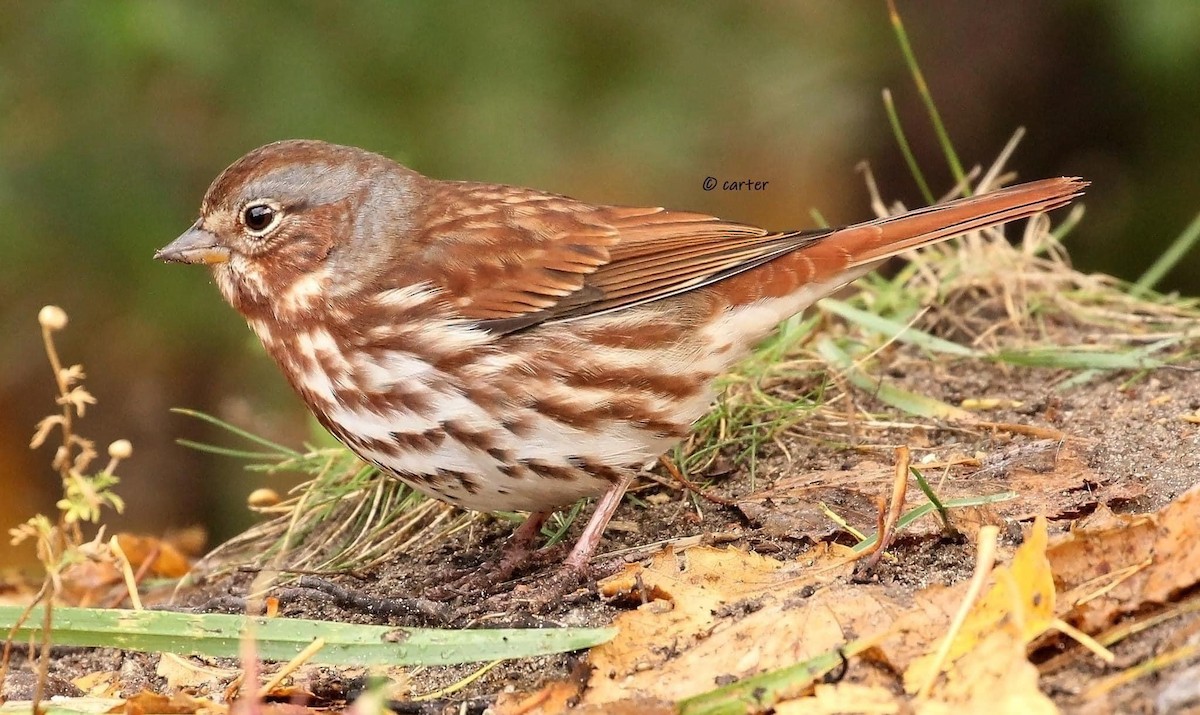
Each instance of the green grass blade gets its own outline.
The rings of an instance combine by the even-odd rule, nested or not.
[[[259,445],[293,457],[300,457],[301,453],[266,439],[230,424],[205,413],[185,408],[172,408],[171,412],[196,418],[222,428],[242,438]]]
[[[821,309],[831,312],[868,330],[893,338],[897,341],[914,345],[933,352],[939,352],[964,357],[976,357],[980,354],[971,348],[939,338],[902,323],[851,306],[835,299],[826,298],[819,304]]]
[[[1130,295],[1137,297],[1149,292],[1194,246],[1200,238],[1200,214],[1198,214],[1179,236],[1172,243],[1153,263],[1135,283],[1130,291]]]
[[[568,513],[555,512],[555,519],[542,528],[542,533],[546,538],[545,548],[553,547],[563,540],[572,525],[578,517],[583,507],[586,502],[581,500],[573,505]]]
[[[1149,369],[1160,367],[1164,362],[1149,357],[1141,351],[1116,352],[1093,350],[1064,348],[1038,348],[1016,351],[1000,351],[992,357],[998,361],[1026,367],[1042,367],[1058,369],[1119,370],[1126,369]]]
[[[966,187],[968,195],[970,190],[966,180],[966,175],[955,151],[941,118],[907,36],[907,34],[893,0],[887,0],[890,19],[903,55],[915,82],[919,94],[927,110],[936,135],[942,147],[956,184]]]
[[[941,509],[947,511],[951,509],[978,506],[1015,499],[1018,495],[1014,492],[1008,491],[990,495],[973,496],[940,502]],[[907,512],[898,519],[894,531],[899,532],[918,519],[930,513],[938,512],[938,505],[931,501],[920,505]],[[856,552],[861,552],[873,547],[878,537],[877,533],[873,534],[851,547]]]
[[[757,376],[784,359],[787,354],[798,344],[814,332],[821,319],[815,314],[807,317],[803,313],[794,315],[780,323],[775,332],[756,347],[752,356],[739,366],[738,372],[746,376]]]
[[[884,89],[882,93],[885,109],[895,138],[904,159],[927,204],[933,204],[936,200],[928,185],[908,142],[895,108],[890,89]]]
[[[188,439],[180,438],[175,440],[176,444],[198,451],[234,458],[259,461],[268,460],[275,461],[288,456],[284,454],[275,452],[258,452],[234,449],[194,441]]]
[[[843,647],[822,653],[799,663],[756,675],[681,701],[676,705],[679,715],[738,715],[773,711],[774,705],[790,697],[801,694],[817,679],[839,668],[850,659],[872,647],[877,639],[860,639],[846,643]]]
[[[886,383],[881,383],[855,366],[853,360],[830,340],[826,338],[819,341],[816,347],[818,352],[827,362],[836,367],[857,387],[872,393],[880,401],[916,416],[939,419],[964,419],[970,416],[968,412],[930,397],[910,392]]]
[[[921,471],[915,467],[909,466],[909,473],[914,477],[919,488],[929,501],[938,514],[939,518],[942,522],[944,528],[949,529],[951,526],[948,516],[947,508],[943,503]]]
[[[847,644],[844,651],[835,650],[826,652],[797,664],[744,679],[736,682],[681,701],[677,705],[678,715],[737,715],[770,711],[774,705],[792,693],[800,693],[818,678],[838,668],[855,648],[855,643]]]
[[[1132,351],[1128,355],[1135,357],[1144,358],[1178,344],[1184,340],[1184,336],[1173,336]],[[1088,383],[1106,370],[1093,368],[1085,370],[1060,383],[1055,389],[1063,391]]]
[[[134,651],[237,658],[242,638],[253,637],[257,656],[265,660],[288,661],[319,637],[326,645],[314,655],[310,662],[329,665],[441,665],[526,657],[584,649],[610,640],[617,630],[610,628],[451,630],[410,629],[288,618],[269,618],[222,614],[205,614],[59,607],[54,609],[52,639],[55,645],[121,648]],[[40,639],[41,609],[36,609],[14,635],[18,642]],[[0,606],[0,630],[7,632],[23,611],[21,607]]]

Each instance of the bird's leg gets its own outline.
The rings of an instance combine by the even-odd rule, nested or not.
[[[608,524],[634,476],[630,474],[625,476],[601,496],[589,521],[566,559],[556,573],[546,574],[538,580],[536,591],[523,597],[522,601],[528,607],[533,607],[535,612],[563,603],[566,597],[590,578],[590,561]],[[549,514],[540,512],[530,515],[530,521],[518,528],[511,540],[514,544],[527,537],[524,533],[528,524],[536,517],[542,520]],[[505,554],[501,567],[509,561],[509,554]],[[532,533],[537,530],[530,527]]]
[[[633,474],[628,474],[606,492],[599,500],[587,525],[564,562],[566,568],[582,575],[587,573],[589,563],[609,522],[620,503],[625,492],[633,478]]]
[[[476,568],[466,570],[450,576],[449,581],[431,591],[429,596],[434,600],[443,600],[470,592],[487,591],[499,584],[510,579],[520,569],[530,563],[541,528],[552,512],[543,511],[530,513],[526,520],[509,536],[501,550],[499,561],[485,563]]]
[[[513,532],[504,545],[498,569],[504,575],[500,580],[505,580],[528,560],[540,535],[542,527],[552,512],[547,511],[531,512],[526,520]]]
[[[534,548],[542,526],[552,512],[532,512],[523,524],[516,529],[504,545],[499,560],[490,564],[485,564],[433,590],[429,597],[435,600],[442,600],[472,592],[487,592],[499,584],[512,578],[514,574],[530,565],[537,553]],[[633,473],[625,476],[601,496],[587,525],[564,562],[558,578],[544,584],[544,596],[565,592],[578,585],[588,574],[590,561],[608,524],[633,478]]]

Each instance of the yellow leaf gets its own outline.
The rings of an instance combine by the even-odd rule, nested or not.
[[[975,605],[952,642],[946,662],[953,662],[976,649],[984,639],[999,631],[1007,632],[1022,646],[1048,630],[1053,623],[1056,596],[1052,571],[1046,553],[1048,538],[1046,519],[1039,517],[1035,521],[1029,537],[1014,554],[1011,564],[993,570],[992,586]],[[905,687],[912,693],[927,679],[933,656],[932,652],[912,662],[905,674]]]

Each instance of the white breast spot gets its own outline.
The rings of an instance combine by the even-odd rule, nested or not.
[[[435,373],[432,365],[407,352],[397,351],[390,351],[379,359],[373,359],[362,353],[357,354],[352,358],[351,365],[358,379],[357,383],[364,391],[385,393],[404,383],[415,382],[423,384]]]
[[[278,298],[277,305],[279,310],[293,313],[310,310],[316,301],[324,295],[327,275],[323,271],[309,273],[294,281]]]
[[[392,432],[405,433],[420,433],[437,427],[439,423],[436,419],[407,410],[391,410],[381,413],[351,408],[335,403],[326,412],[326,416],[344,432],[371,440],[386,441],[392,440]]]

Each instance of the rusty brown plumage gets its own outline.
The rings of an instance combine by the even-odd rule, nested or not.
[[[374,153],[317,142],[287,141],[260,147],[236,162],[212,183],[195,226],[156,255],[165,260],[210,264],[222,295],[244,315],[288,380],[322,424],[366,461],[436,497],[476,509],[545,512],[589,495],[604,495],[567,564],[583,569],[632,475],[679,440],[710,405],[712,382],[779,322],[897,253],[1062,206],[1079,194],[1086,182],[1065,178],[1034,182],[839,229],[775,232],[699,214],[660,209],[601,206],[520,187],[431,180]]]

